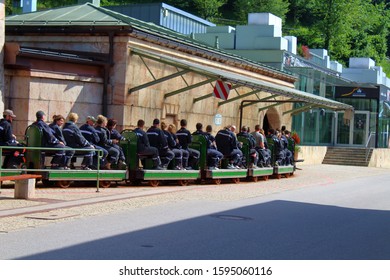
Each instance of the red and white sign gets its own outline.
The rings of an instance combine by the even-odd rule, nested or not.
[[[225,100],[229,99],[228,98],[229,93],[231,88],[231,84],[226,83],[221,80],[217,80],[216,84],[214,88],[213,95],[218,98]]]

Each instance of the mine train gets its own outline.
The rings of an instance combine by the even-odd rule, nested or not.
[[[255,182],[259,179],[268,180],[271,176],[279,179],[283,177],[289,178],[296,170],[295,162],[291,165],[281,165],[275,164],[277,151],[272,139],[267,139],[268,147],[271,151],[271,166],[257,168],[233,169],[227,169],[228,158],[223,158],[218,169],[207,169],[207,139],[202,135],[193,135],[193,140],[190,147],[199,151],[200,155],[198,166],[192,170],[175,170],[169,167],[165,170],[152,169],[152,159],[138,154],[137,149],[137,134],[131,130],[125,130],[121,132],[124,139],[119,142],[126,156],[126,166],[122,169],[115,169],[105,170],[97,168],[96,170],[83,170],[77,167],[77,160],[75,169],[63,170],[51,169],[49,164],[51,156],[56,152],[49,148],[42,147],[42,132],[37,126],[29,125],[26,130],[24,144],[24,162],[19,169],[0,169],[0,176],[5,176],[21,174],[37,174],[41,176],[42,184],[46,187],[52,187],[56,186],[66,188],[73,184],[75,186],[81,182],[85,186],[87,182],[96,183],[97,188],[101,187],[106,188],[115,183],[134,186],[145,184],[155,187],[161,184],[171,184],[185,186],[189,184],[214,183],[219,184],[226,181],[237,183],[244,180]],[[242,143],[241,149],[246,161],[249,162],[249,141],[245,138],[239,136],[238,141]],[[293,142],[289,142],[289,150],[294,154]],[[76,160],[78,156],[78,149],[74,149]],[[2,147],[3,152],[10,147]]]

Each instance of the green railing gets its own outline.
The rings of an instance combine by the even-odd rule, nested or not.
[[[25,150],[25,167],[19,169],[3,168],[3,156],[0,157],[0,176],[13,175],[24,173],[54,172],[68,174],[70,170],[42,168],[41,161],[41,151],[64,151],[71,150],[76,152],[93,152],[97,153],[98,157],[97,164],[97,169],[91,170],[80,170],[72,169],[71,172],[87,172],[90,174],[96,174],[97,186],[97,192],[99,192],[99,187],[101,179],[100,160],[103,156],[103,152],[97,149],[69,148],[60,148],[38,147],[11,146],[0,146],[0,154],[3,155],[3,150]],[[83,156],[81,153],[79,156]],[[1,184],[0,189],[1,191]]]

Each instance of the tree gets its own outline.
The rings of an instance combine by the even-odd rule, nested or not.
[[[197,12],[197,15],[204,19],[211,20],[215,17],[220,15],[219,10],[219,9],[222,5],[226,4],[227,0],[193,0],[193,4]]]
[[[372,2],[364,0],[310,0],[306,2],[306,7],[302,7],[302,1],[294,0],[294,7],[299,10],[292,13],[290,10],[288,22],[294,24],[290,34],[295,35],[300,43],[308,45],[311,48],[323,48],[328,50],[332,58],[341,62],[346,66],[350,57],[370,57],[379,63],[384,59],[387,49],[387,44],[386,39],[388,35],[388,12],[384,1],[380,1]],[[310,10],[311,18],[306,17],[300,9],[306,11]],[[295,19],[291,18],[295,13]]]

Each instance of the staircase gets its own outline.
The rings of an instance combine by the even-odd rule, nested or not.
[[[360,148],[338,147],[328,147],[326,154],[323,160],[322,164],[342,165],[363,166],[368,166],[374,149],[368,148]]]

